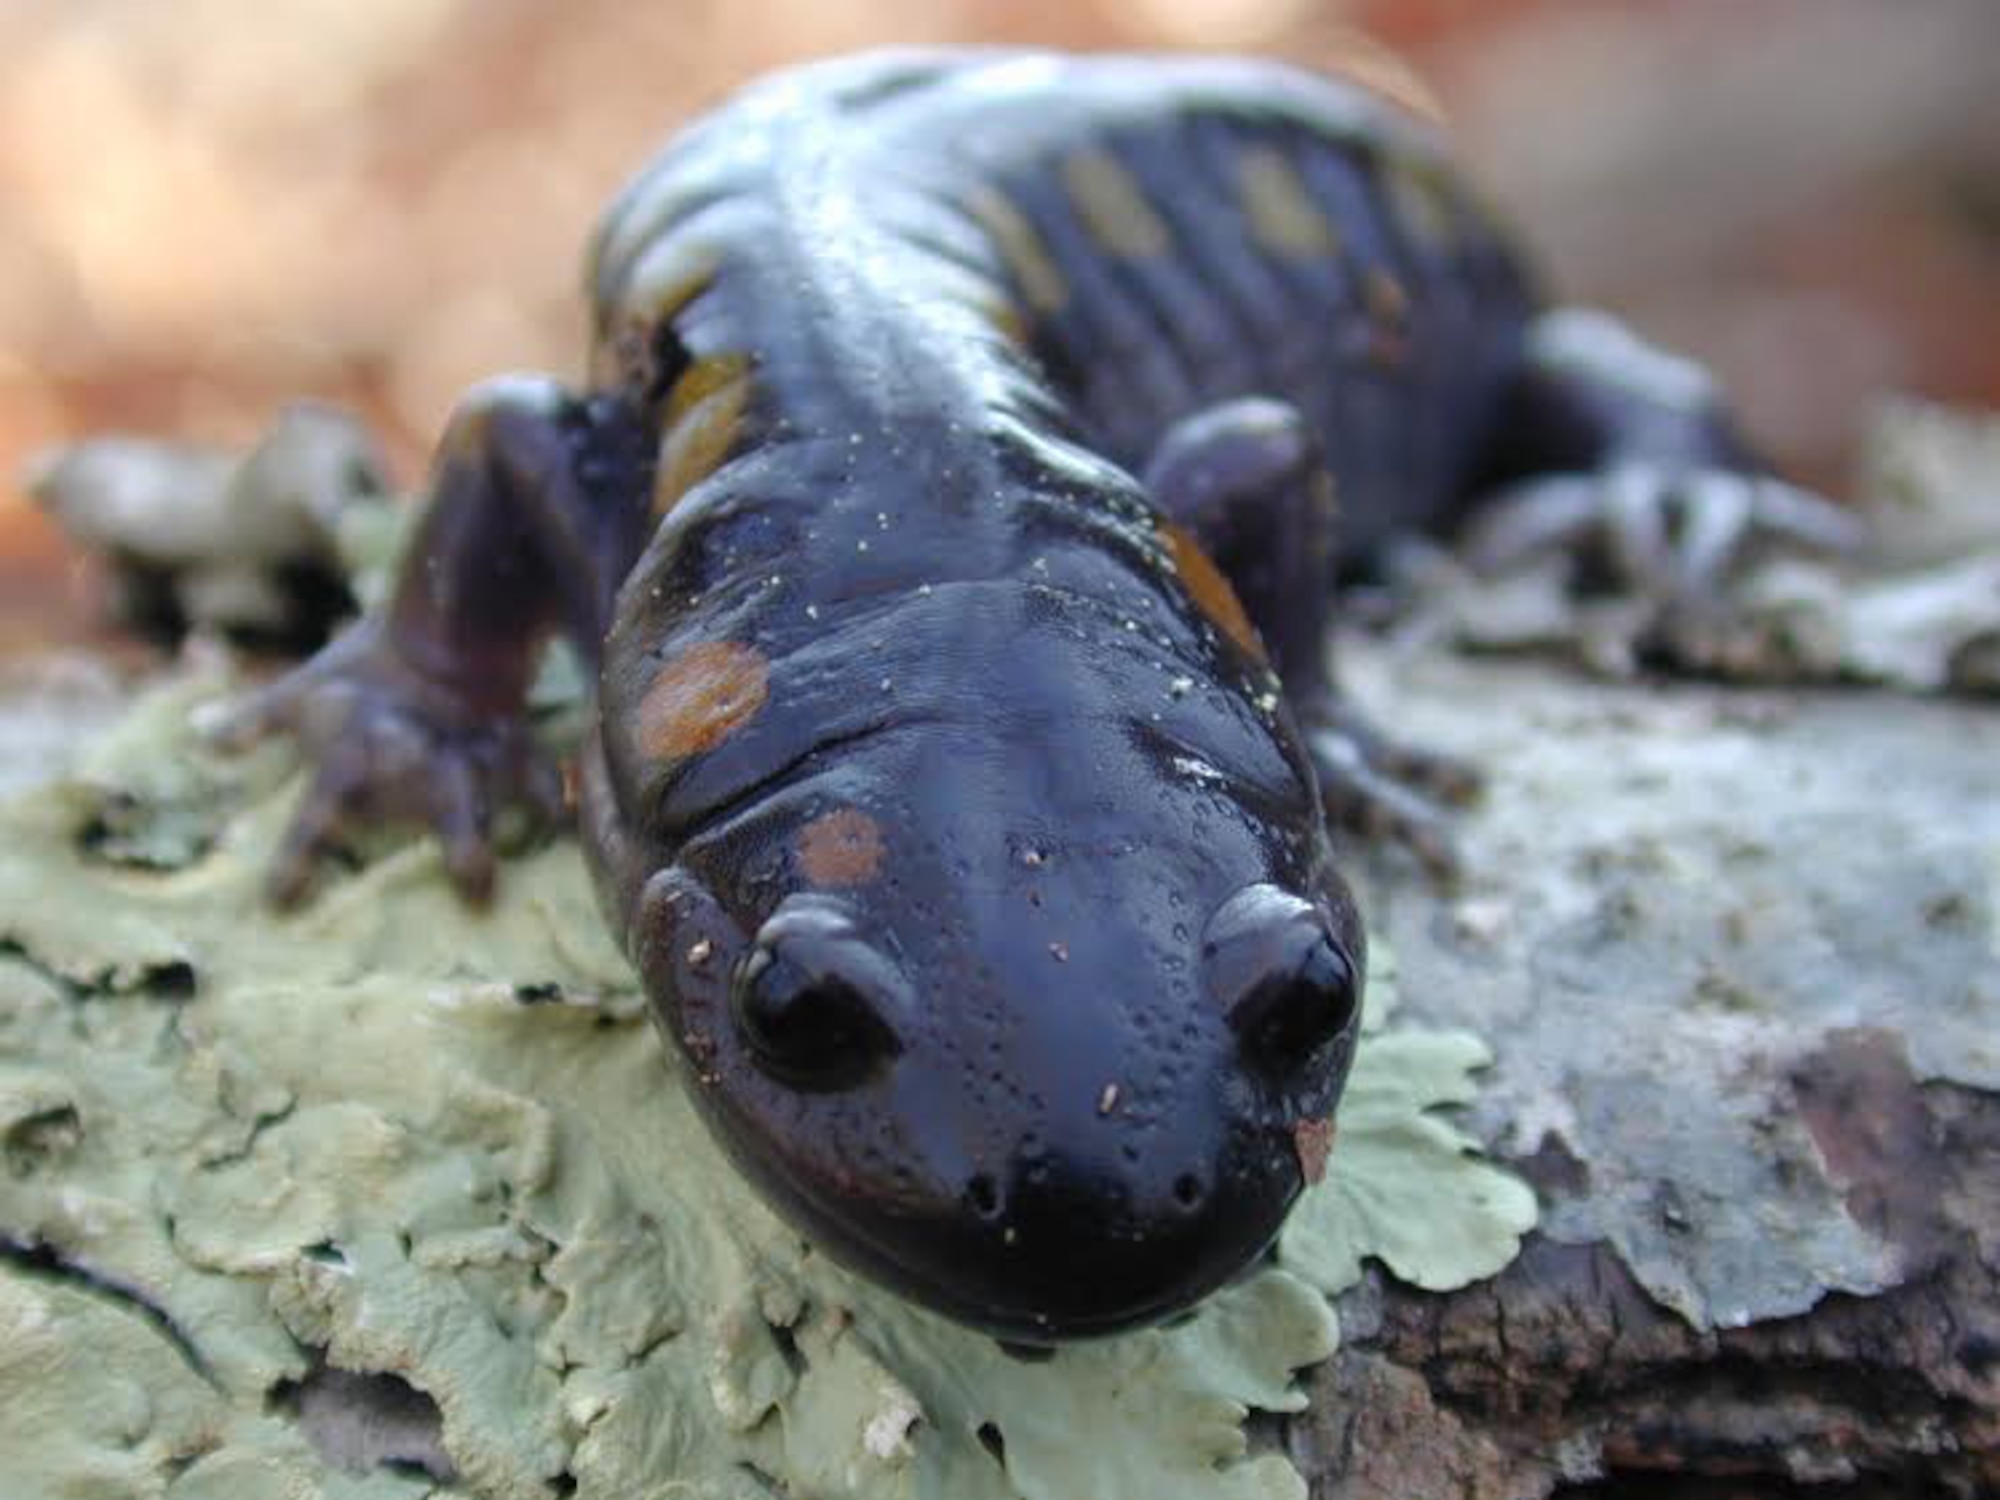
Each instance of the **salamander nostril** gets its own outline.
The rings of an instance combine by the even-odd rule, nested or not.
[[[999,1190],[994,1180],[990,1175],[982,1173],[974,1176],[967,1183],[965,1193],[967,1203],[980,1218],[990,1220],[998,1216],[1002,1206]]]
[[[1172,1192],[1175,1203],[1183,1210],[1192,1210],[1198,1208],[1206,1196],[1203,1182],[1199,1176],[1191,1172],[1178,1175],[1172,1186]]]

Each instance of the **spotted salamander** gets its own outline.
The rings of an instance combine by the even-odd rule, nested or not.
[[[560,632],[596,673],[596,726],[581,752],[577,816],[601,892],[714,1135],[773,1205],[842,1262],[949,1316],[1030,1345],[1107,1333],[1176,1315],[1259,1259],[1332,1145],[1332,1116],[1355,1045],[1366,949],[1328,821],[1366,821],[1435,851],[1436,802],[1467,789],[1462,769],[1374,730],[1338,691],[1324,647],[1336,558],[1363,563],[1397,535],[1453,524],[1485,494],[1489,551],[1592,543],[1639,576],[1700,590],[1747,537],[1825,532],[1832,512],[1762,476],[1698,372],[1592,315],[1543,309],[1516,256],[1450,167],[1430,122],[1365,87],[1267,61],[966,51],[881,52],[802,68],[755,85],[682,133],[609,207],[588,258],[595,352],[585,389],[524,375],[476,388],[448,424],[409,560],[385,608],[227,717],[225,740],[285,729],[304,740],[318,771],[274,866],[275,895],[292,900],[352,820],[411,816],[435,826],[451,875],[475,897],[495,878],[487,825],[504,802],[558,810],[564,790],[529,735],[521,703],[540,647]]]

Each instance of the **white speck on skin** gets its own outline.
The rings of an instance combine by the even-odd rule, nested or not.
[[[1199,758],[1185,755],[1178,755],[1172,758],[1172,764],[1176,770],[1194,780],[1210,784],[1221,784],[1227,779],[1224,773],[1211,764]]]

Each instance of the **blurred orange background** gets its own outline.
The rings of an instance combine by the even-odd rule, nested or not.
[[[580,251],[598,205],[675,125],[734,84],[784,62],[879,42],[966,41],[1258,50],[1310,63],[1342,54],[1359,28],[1403,51],[1444,102],[1466,157],[1568,295],[1610,305],[1721,370],[1762,442],[1795,473],[1837,489],[1865,403],[1885,388],[2000,404],[2000,5],[1990,0],[1071,0],[694,0],[646,5],[624,0],[175,0],[6,0],[0,22],[0,644],[81,630],[89,584],[11,483],[32,450],[105,427],[241,443],[289,396],[315,395],[355,405],[380,427],[407,482],[458,389],[502,368],[580,369],[583,319],[576,291]]]

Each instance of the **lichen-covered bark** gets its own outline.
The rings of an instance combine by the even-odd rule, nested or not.
[[[1027,1367],[828,1272],[783,1230],[710,1232],[734,1179],[707,1161],[593,917],[573,849],[546,850],[509,868],[499,919],[478,922],[449,898],[425,849],[382,858],[289,926],[255,914],[256,870],[278,826],[281,756],[225,771],[185,746],[187,687],[94,742],[66,783],[0,814],[0,1461],[33,1455],[45,1475],[114,1475],[135,1493],[228,1494],[258,1465],[339,1499],[427,1493],[447,1474],[469,1494],[611,1494],[698,1474],[710,1494],[1048,1496],[1174,1493],[1338,1497],[1977,1495],[2000,1492],[2000,721],[1990,705],[1852,687],[1761,689],[1586,679],[1561,662],[1476,660],[1355,643],[1343,660],[1384,723],[1487,767],[1489,795],[1460,825],[1465,876],[1450,890],[1358,850],[1378,957],[1368,1039],[1325,1184],[1286,1231],[1277,1269],[1227,1294],[1188,1327]],[[1939,597],[1919,576],[1850,590],[1829,575],[1821,595],[1841,606],[1824,672],[1970,692],[1996,638],[1990,612],[1907,608]],[[0,679],[0,791],[47,773],[120,704],[105,677]],[[2000,523],[1976,486],[1956,492],[1950,578],[1993,565]],[[1893,672],[1850,650],[1888,616],[1915,622]],[[1474,1139],[1513,1163],[1540,1194],[1541,1225],[1497,1278],[1533,1213],[1516,1183],[1472,1154]],[[1321,1293],[1341,1291],[1339,1350],[1297,1390],[1287,1368],[1333,1347]],[[1481,635],[1485,649],[1535,644],[1537,629]]]
[[[1496,1279],[1445,1297],[1417,1295],[1378,1275],[1342,1303],[1343,1349],[1316,1377],[1310,1413],[1294,1421],[1292,1448],[1320,1496],[1758,1495],[1987,1494],[2000,1490],[2000,931],[2000,713],[1888,694],[1793,694],[1686,686],[1589,684],[1539,666],[1422,659],[1395,669],[1398,699],[1435,742],[1482,755],[1495,774],[1486,807],[1468,823],[1466,885],[1449,895],[1398,878],[1378,882],[1372,913],[1397,949],[1406,1011],[1427,1021],[1479,1025],[1499,1053],[1472,1120],[1538,1187],[1544,1222],[1519,1259]]]

